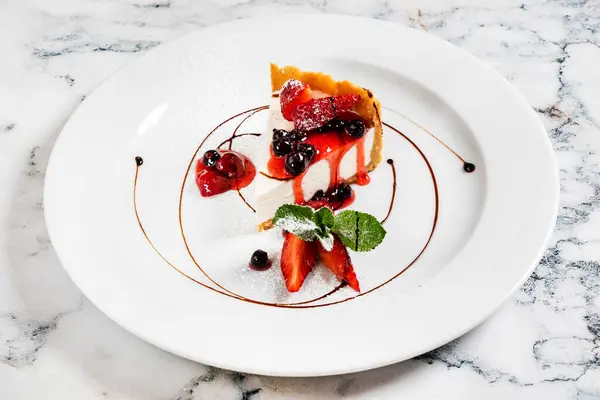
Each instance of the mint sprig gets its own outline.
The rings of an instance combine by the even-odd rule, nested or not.
[[[273,220],[273,224],[307,241],[319,240],[323,247],[329,251],[333,248],[334,237],[335,233],[347,247],[355,251],[362,252],[370,251],[379,245],[384,239],[386,232],[382,225],[376,218],[369,214],[351,210],[345,210],[334,216],[331,210],[326,207],[321,208],[315,212],[311,207],[292,204],[282,205],[276,212]]]
[[[308,241],[319,240],[324,248],[329,252],[333,247],[334,239],[330,231],[331,226],[333,226],[334,222],[333,214],[330,209],[323,207],[315,212],[311,207],[303,206],[292,204],[284,204],[277,210],[273,219],[273,224],[297,236],[304,241]]]

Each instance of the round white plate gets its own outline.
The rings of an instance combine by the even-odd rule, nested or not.
[[[344,373],[378,367],[410,358],[450,341],[482,322],[526,279],[539,258],[555,221],[559,191],[557,169],[547,136],[535,114],[515,89],[489,67],[456,47],[421,32],[378,21],[351,17],[315,15],[242,20],[206,29],[157,48],[111,77],[84,101],[65,126],[53,150],[45,185],[45,210],[49,232],[61,262],[85,295],[113,320],[140,337],[178,355],[223,368],[270,375],[309,376]],[[317,267],[298,294],[287,294],[277,261],[282,241],[280,232],[256,233],[254,216],[234,191],[214,198],[201,198],[187,169],[198,147],[214,127],[235,114],[267,103],[270,94],[269,67],[270,62],[326,72],[369,88],[382,101],[382,120],[406,135],[384,128],[384,159],[394,159],[397,175],[396,198],[383,244],[370,253],[351,254],[363,293],[360,297],[347,287],[319,300],[309,301],[334,289],[337,281],[323,267]],[[392,168],[384,161],[372,175],[372,184],[357,189],[357,200],[351,207],[384,218],[392,193]],[[251,272],[246,263],[255,248],[265,248],[276,260],[268,272]],[[238,117],[216,130],[201,147],[199,154],[226,139],[243,117]],[[250,136],[235,141],[234,148],[254,157],[260,140]],[[264,130],[268,111],[250,117],[242,129],[247,132]],[[474,173],[465,173],[462,159],[477,165]],[[252,185],[242,191],[252,204]],[[143,157],[143,165],[137,167],[134,157]],[[225,294],[221,287],[248,300]]]

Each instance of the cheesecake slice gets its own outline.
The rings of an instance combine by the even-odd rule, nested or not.
[[[323,198],[324,193],[335,193],[350,190],[348,184],[365,185],[369,183],[369,173],[377,167],[382,158],[382,129],[380,115],[380,103],[369,90],[358,86],[348,81],[335,81],[328,75],[317,72],[304,72],[293,66],[279,67],[271,63],[271,92],[268,126],[262,138],[262,153],[257,163],[257,173],[255,185],[255,205],[259,231],[270,229],[275,211],[282,205],[291,203],[311,205]],[[343,205],[333,205],[330,200],[329,206],[336,209]]]

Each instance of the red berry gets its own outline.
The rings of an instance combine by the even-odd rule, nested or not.
[[[346,248],[338,236],[334,235],[334,244],[332,250],[330,251],[325,250],[319,242],[318,249],[318,256],[322,263],[336,275],[340,279],[346,282],[353,289],[358,292],[360,291],[359,283],[355,273],[353,267],[350,257]]]
[[[196,183],[199,189],[202,196],[208,197],[226,192],[232,188],[232,181],[226,177],[211,170],[202,170],[197,174],[196,179]]]
[[[230,179],[241,179],[244,175],[245,171],[244,164],[243,160],[234,153],[230,152],[224,152],[221,156],[216,163],[216,169]]]
[[[338,115],[344,112],[349,111],[353,108],[360,99],[360,96],[355,94],[351,94],[347,95],[339,96],[334,97],[334,102],[336,110]]]
[[[343,112],[350,111],[355,104],[360,100],[360,96],[352,94],[342,96],[314,99],[296,106],[292,113],[292,118],[297,130],[305,132],[320,128]]]
[[[313,269],[316,259],[316,242],[306,242],[289,232],[284,241],[281,257],[281,267],[286,283],[288,291],[293,292],[297,292],[300,288],[309,272]]]
[[[295,107],[300,104],[312,100],[312,93],[310,87],[306,84],[298,80],[290,79],[284,83],[281,89],[280,96],[281,112],[285,119],[292,121],[292,112]]]

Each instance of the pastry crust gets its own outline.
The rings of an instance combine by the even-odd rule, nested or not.
[[[261,223],[257,226],[257,230],[260,232],[265,231],[272,228],[274,226],[271,218],[268,220]]]
[[[332,96],[337,96],[351,94],[356,94],[360,96],[360,99],[353,109],[374,128],[374,142],[371,151],[371,160],[366,167],[367,174],[372,171],[380,164],[382,159],[383,139],[383,135],[380,111],[381,110],[380,103],[374,96],[370,90],[358,86],[347,80],[341,81],[336,81],[329,75],[319,72],[305,72],[293,66],[278,67],[276,64],[270,63],[271,81],[271,88],[273,93],[279,91],[285,82],[290,79],[296,79],[309,85],[311,89],[320,91]],[[263,231],[273,227],[271,219],[258,224],[258,230]],[[357,179],[356,174],[346,180],[348,184],[355,183]]]

